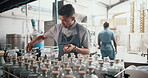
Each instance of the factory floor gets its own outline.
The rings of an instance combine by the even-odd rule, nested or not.
[[[123,46],[118,46],[118,55],[117,53],[116,58],[119,58],[124,59],[125,62],[129,62],[142,63],[147,63],[147,56],[143,57],[145,56],[141,56],[142,52],[133,52],[127,51],[127,49]]]

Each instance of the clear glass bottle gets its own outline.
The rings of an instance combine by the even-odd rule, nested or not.
[[[86,72],[84,71],[79,71],[78,74],[79,74],[78,78],[86,78]]]
[[[19,68],[14,69],[14,75],[18,76],[19,78],[20,76],[20,72],[24,69],[23,62],[22,61],[18,61]]]
[[[7,61],[3,66],[3,69],[6,71],[8,71],[8,68],[12,65],[13,65],[12,61],[12,57],[10,56],[8,56]],[[8,78],[9,75],[7,73],[3,73],[4,75],[3,76],[4,78]]]
[[[109,65],[109,58],[108,57],[104,57],[103,59],[104,63],[104,66],[106,69]]]
[[[51,67],[49,63],[45,63],[45,66],[48,70],[47,75],[48,73],[48,77],[52,76],[51,75],[51,71],[52,73]]]
[[[51,78],[47,76],[49,75],[47,74],[48,70],[47,68],[42,68],[41,70],[42,72],[40,76],[37,78]]]
[[[18,61],[23,61],[23,56],[18,56]]]
[[[23,78],[27,78],[31,71],[30,70],[30,66],[29,68],[30,64],[28,63],[24,63],[25,65],[25,69],[22,70],[20,74],[20,77]]]
[[[24,63],[28,63],[29,61],[27,60],[29,59],[25,57],[24,59]]]
[[[69,64],[69,62],[63,62],[63,68],[62,66],[63,69],[68,68]]]
[[[37,65],[33,65],[32,67],[33,71],[31,72],[30,73],[27,78],[37,78],[39,76],[38,71],[38,66]]]
[[[37,56],[32,56],[32,58],[36,61],[37,60]]]
[[[46,63],[52,64],[50,62],[50,59],[46,59],[45,62]]]
[[[114,64],[114,60],[110,60],[110,66],[106,69],[108,69],[108,73],[110,76],[114,76],[117,72],[117,70],[115,68]],[[113,77],[109,77],[107,78],[111,78]]]
[[[77,78],[79,74],[77,73],[80,71],[81,65],[78,64],[74,66],[73,71],[74,76]]]
[[[40,73],[42,66],[41,67],[42,63],[41,61],[36,61],[39,68],[38,71]]]
[[[65,68],[64,71],[65,72],[61,75],[64,77],[66,75],[73,75],[72,69],[70,68]]]
[[[52,74],[52,78],[60,78],[61,76],[60,77],[60,72],[58,71],[53,71]]]
[[[9,72],[13,74],[15,73],[13,73],[14,69],[19,68],[18,63],[17,65],[17,60],[16,59],[12,59],[13,63],[13,65],[9,66],[8,71]],[[9,75],[10,78],[12,77],[13,78],[13,76]]]
[[[59,61],[55,60],[54,63],[54,65],[59,65]]]
[[[32,67],[35,63],[35,60],[33,59],[29,59],[30,63],[30,69],[32,72]]]
[[[79,58],[78,59],[78,64],[82,65],[81,66],[80,70],[82,71],[86,71],[86,65],[82,62],[83,58],[81,57]]]
[[[86,76],[86,78],[99,78],[97,76],[93,74],[94,68],[92,66],[88,66],[88,70]]]
[[[71,57],[69,57],[69,67],[73,68],[75,65],[74,61],[74,57],[73,56],[75,55],[71,55]]]
[[[11,56],[13,60],[14,59],[17,59],[17,54],[15,50],[10,50],[8,54],[8,56]]]
[[[103,61],[99,61],[99,65],[95,70],[96,75],[97,73],[98,78],[105,78],[105,75],[107,72],[108,71],[106,67],[103,66],[104,62]]]

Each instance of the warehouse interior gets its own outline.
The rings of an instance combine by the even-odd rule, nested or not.
[[[43,34],[56,24],[60,23],[60,21],[58,17],[57,9],[66,4],[71,4],[74,6],[76,13],[76,19],[78,23],[79,23],[88,29],[90,33],[90,53],[92,54],[97,52],[97,53],[101,55],[100,53],[100,49],[98,49],[98,35],[103,29],[103,24],[106,20],[109,24],[109,29],[114,33],[116,42],[117,44],[117,51],[116,58],[121,59],[130,64],[144,65],[148,66],[148,12],[148,0],[23,0],[19,1],[15,0],[1,0],[0,3],[0,51],[6,50],[6,48],[24,50],[24,54],[27,43],[31,42],[30,36],[34,31],[35,28],[40,34]],[[43,51],[48,51],[51,49],[48,47],[56,47],[56,44],[54,40],[49,38],[44,41],[45,50]],[[147,78],[144,76],[140,76],[143,75],[143,73],[148,76],[148,68],[147,66],[147,71],[141,73],[141,71],[136,74],[140,75],[136,77],[132,75],[131,74],[131,78],[140,78],[138,77]],[[32,19],[35,24],[33,29]],[[122,78],[124,77],[120,77],[118,78]],[[135,72],[134,75],[136,75]]]

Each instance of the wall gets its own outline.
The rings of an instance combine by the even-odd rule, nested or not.
[[[44,31],[44,21],[52,20],[52,13],[51,9],[52,5],[52,1],[46,0],[43,1],[39,0],[40,1],[36,1],[28,4],[27,17],[26,15],[26,11],[25,6],[23,6],[16,8],[13,9],[2,13],[0,13],[0,26],[1,24],[0,32],[1,30],[0,35],[0,48],[3,48],[5,43],[6,43],[6,34],[21,34],[26,37],[26,42],[30,41],[31,40],[27,38],[27,34],[29,35],[31,34],[33,30],[32,28],[31,19],[35,19],[36,23],[36,28],[41,30]]]
[[[123,18],[121,17],[127,18],[127,25],[123,26],[116,26],[117,30],[115,32],[119,34],[120,35],[118,41],[117,40],[118,44],[118,45],[123,46],[125,46],[128,50],[137,51],[141,51],[142,47],[139,47],[143,45],[143,41],[141,40],[145,40],[147,38],[148,38],[147,32],[148,26],[148,24],[145,22],[145,34],[141,35],[143,34],[140,34],[140,21],[139,17],[140,19],[140,14],[139,12],[140,8],[140,4],[141,4],[140,0],[135,0],[135,26],[134,30],[135,30],[134,34],[130,34],[131,36],[130,42],[129,40],[130,26],[130,1],[125,2],[114,7],[109,10],[109,18],[111,18],[113,14],[125,12],[127,13],[114,17],[117,18]],[[147,12],[145,11],[145,20],[146,22],[148,20],[147,17]],[[144,39],[142,39],[142,37],[143,35],[145,37],[143,37]]]

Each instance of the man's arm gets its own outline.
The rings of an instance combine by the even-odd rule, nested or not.
[[[99,48],[97,49],[100,49],[101,45],[100,43],[101,41],[102,40],[98,39],[98,44]]]
[[[115,49],[115,53],[117,54],[117,45],[114,37],[113,40],[113,41]]]
[[[29,43],[27,44],[26,49],[27,52],[30,52],[33,47],[33,45],[42,41],[47,38],[46,36],[42,35],[39,36]]]

